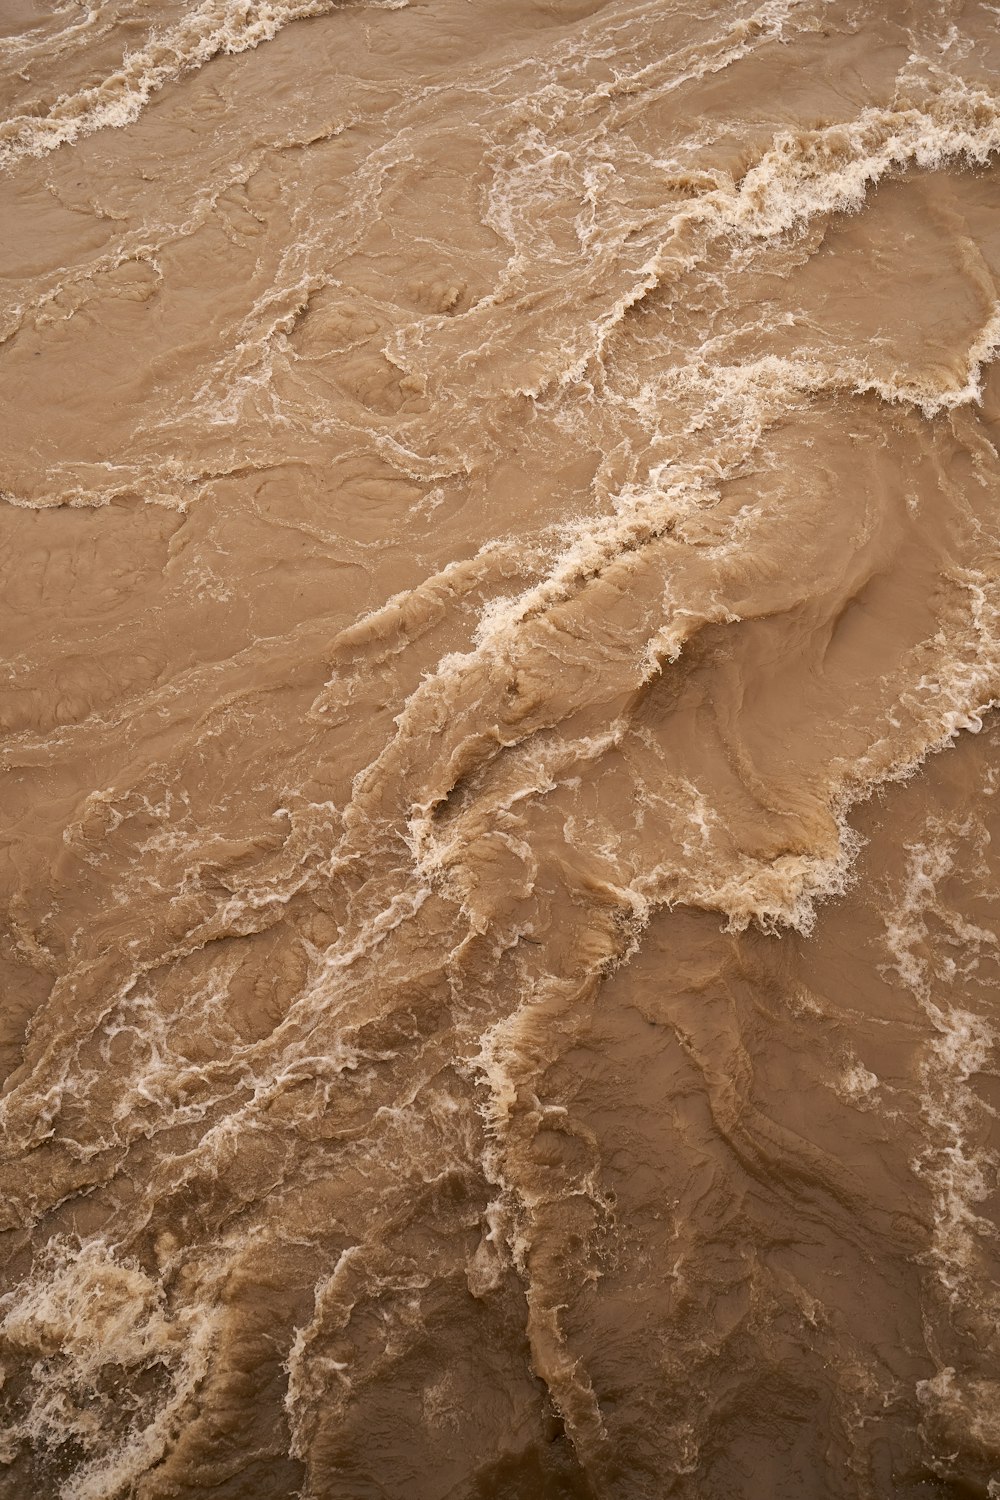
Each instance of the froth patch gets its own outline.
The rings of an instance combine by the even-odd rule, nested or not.
[[[236,54],[273,38],[283,26],[296,19],[323,14],[331,8],[334,0],[259,0],[249,5],[239,0],[206,0],[174,27],[152,34],[142,49],[126,54],[118,72],[75,94],[61,96],[51,104],[47,114],[14,116],[0,124],[0,166],[9,165],[24,156],[39,156],[102,128],[122,128],[134,122],[153,94],[185,72],[200,67],[220,53]]]
[[[175,1314],[169,1310],[164,1288],[131,1258],[121,1256],[101,1237],[80,1244],[64,1239],[52,1240],[29,1278],[1,1300],[0,1350],[18,1360],[33,1360],[30,1394],[14,1407],[14,1417],[5,1434],[2,1460],[11,1464],[25,1445],[44,1455],[57,1453],[63,1445],[75,1446],[85,1459],[58,1492],[62,1500],[99,1500],[116,1493],[161,1457],[170,1441],[180,1411],[205,1369],[214,1322],[202,1309]]]

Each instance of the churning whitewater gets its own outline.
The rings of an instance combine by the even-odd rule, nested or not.
[[[0,626],[2,630],[0,1494],[13,1500],[985,1500],[1000,1493],[1000,470],[1000,6],[965,0],[8,0],[0,9]]]

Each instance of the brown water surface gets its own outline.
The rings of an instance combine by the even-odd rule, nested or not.
[[[3,1492],[13,1500],[892,1500],[1000,1496],[1000,728],[1000,10],[970,0],[7,0],[0,15],[0,628],[4,645],[0,984]]]

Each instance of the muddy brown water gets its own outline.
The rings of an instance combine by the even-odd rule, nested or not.
[[[1000,1285],[998,1281],[1000,866],[1000,267],[1000,9],[966,0],[477,0],[7,0],[0,8],[0,629],[3,641],[0,995],[2,1494],[12,1500],[894,1500],[1000,1496]]]

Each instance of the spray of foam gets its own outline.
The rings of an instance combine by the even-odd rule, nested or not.
[[[175,1312],[169,1310],[164,1289],[133,1260],[121,1256],[100,1236],[81,1243],[53,1239],[28,1279],[0,1300],[0,1353],[33,1358],[33,1397],[30,1407],[5,1430],[0,1461],[11,1463],[22,1445],[29,1442],[37,1451],[55,1453],[65,1442],[75,1442],[86,1458],[59,1490],[60,1500],[108,1500],[160,1460],[175,1434],[183,1408],[206,1372],[216,1326],[202,1304]],[[150,1377],[154,1394],[138,1394],[138,1376]]]
[[[242,53],[272,39],[289,22],[326,13],[334,7],[335,0],[221,0],[205,0],[173,27],[153,34],[141,49],[126,54],[118,72],[77,93],[60,96],[43,116],[17,115],[0,124],[0,167],[26,156],[39,156],[103,128],[121,128],[134,122],[155,92],[184,73],[200,67],[217,55]],[[382,0],[381,8],[402,8],[409,0]]]

